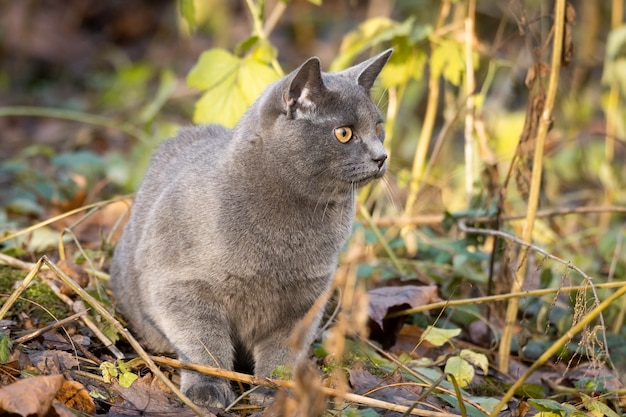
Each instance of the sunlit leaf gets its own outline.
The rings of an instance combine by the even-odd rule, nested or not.
[[[353,31],[347,34],[343,39],[340,49],[341,53],[333,62],[330,67],[331,71],[336,71],[347,68],[359,54],[370,48],[392,40],[397,37],[402,36],[407,37],[411,32],[415,18],[410,18],[401,23],[395,21],[386,17],[375,17],[369,19],[362,23]]]
[[[240,64],[240,59],[224,49],[212,49],[202,53],[198,61],[191,70],[187,77],[187,84],[192,87],[202,90],[208,90],[225,82],[230,78],[235,77],[235,72]]]
[[[489,370],[489,362],[487,356],[481,353],[478,353],[468,349],[464,349],[460,352],[459,356],[473,365],[481,369],[486,376]]]
[[[461,329],[444,329],[431,326],[428,326],[425,330],[421,338],[421,339],[430,343],[435,346],[441,346],[451,341],[451,339],[457,336],[461,333]]]
[[[419,80],[422,78],[426,61],[426,56],[423,51],[409,46],[396,48],[381,73],[381,79],[385,87],[390,87],[399,86],[405,84],[412,79]]]
[[[224,50],[214,49],[203,54],[198,63],[191,71],[187,80],[190,85],[207,91],[196,104],[194,115],[194,123],[217,123],[230,127],[234,126],[244,112],[270,83],[278,79],[278,74],[272,68],[250,56],[239,58]]]
[[[118,371],[115,365],[116,364],[106,361],[101,364],[99,368],[100,368],[102,375],[103,378],[106,383],[110,383],[112,377],[117,377],[118,375]]]
[[[196,104],[194,115],[193,119],[195,123],[218,123],[230,127],[235,125],[248,106],[246,98],[241,88],[238,88],[235,77],[233,76],[205,93]]]
[[[432,53],[430,61],[431,69],[435,75],[441,74],[447,81],[456,86],[460,85],[462,76],[465,70],[464,53],[463,46],[457,42],[447,39],[443,39],[437,44]]]
[[[453,356],[447,359],[444,371],[445,372],[453,376],[458,383],[459,387],[464,388],[468,386],[471,382],[474,377],[475,373],[474,367],[470,363],[463,359],[459,356]]]
[[[134,381],[138,379],[138,375],[131,372],[123,361],[119,360],[117,362],[119,370],[119,376],[118,380],[121,387],[127,388],[131,386]]]

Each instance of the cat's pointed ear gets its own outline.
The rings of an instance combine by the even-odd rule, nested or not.
[[[292,73],[288,88],[283,94],[283,99],[289,116],[293,117],[297,109],[306,109],[314,107],[317,99],[326,89],[322,80],[320,60],[316,57],[310,58]]]
[[[389,49],[359,64],[342,71],[341,74],[357,81],[358,86],[359,85],[369,92],[378,76],[387,62],[394,49]]]

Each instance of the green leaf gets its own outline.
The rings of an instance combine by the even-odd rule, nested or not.
[[[475,375],[475,371],[473,366],[467,361],[463,359],[459,356],[453,356],[447,359],[444,371],[445,372],[453,376],[457,382],[460,388],[464,388],[468,386],[473,379]]]
[[[198,63],[192,69],[187,79],[188,85],[207,91],[196,104],[194,119],[194,123],[217,123],[230,127],[234,126],[245,111],[270,83],[278,79],[278,75],[274,69],[250,56],[239,58],[222,49],[214,49],[202,54]]]
[[[12,344],[10,339],[7,335],[3,334],[0,334],[0,363],[6,363],[9,359],[11,352]]]
[[[321,6],[322,4],[322,0],[307,0],[311,3],[317,6]]]
[[[194,32],[196,24],[195,19],[195,9],[194,0],[180,0],[179,7],[180,13],[183,18],[186,22],[189,28],[189,32]]]
[[[461,329],[445,329],[437,328],[432,326],[428,326],[422,335],[421,339],[430,343],[435,346],[441,346],[451,341],[451,339],[457,336],[461,333]]]

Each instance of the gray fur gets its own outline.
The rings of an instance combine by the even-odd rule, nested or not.
[[[266,376],[279,365],[291,364],[306,352],[291,352],[285,342],[297,323],[331,282],[339,252],[350,233],[354,216],[355,188],[384,175],[386,154],[382,145],[384,134],[376,136],[376,125],[383,119],[369,96],[370,87],[389,57],[391,50],[336,75],[321,73],[318,58],[311,58],[295,71],[270,86],[250,108],[232,131],[217,125],[188,128],[159,146],[135,199],[132,214],[114,254],[111,269],[112,285],[120,311],[146,346],[157,352],[175,352],[181,360],[232,369],[236,355],[248,355],[253,359],[255,375]],[[222,407],[234,399],[229,382],[183,370],[180,388],[198,404]],[[334,128],[352,126],[355,137],[344,145],[334,137]],[[320,317],[307,335],[306,345],[312,343]]]

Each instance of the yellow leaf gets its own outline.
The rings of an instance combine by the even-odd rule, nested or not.
[[[470,363],[463,359],[459,356],[453,356],[448,359],[445,367],[443,371],[453,376],[457,382],[460,388],[464,388],[468,386],[474,377],[475,373],[474,368]]]
[[[474,352],[474,351],[468,349],[464,349],[460,352],[459,356],[473,365],[479,368],[483,371],[484,375],[487,375],[488,373],[489,364],[487,356],[483,354]]]
[[[437,328],[432,326],[428,326],[422,335],[421,339],[426,341],[430,343],[435,346],[441,346],[445,344],[445,343],[449,343],[452,338],[457,336],[461,333],[461,329],[445,329]]]

